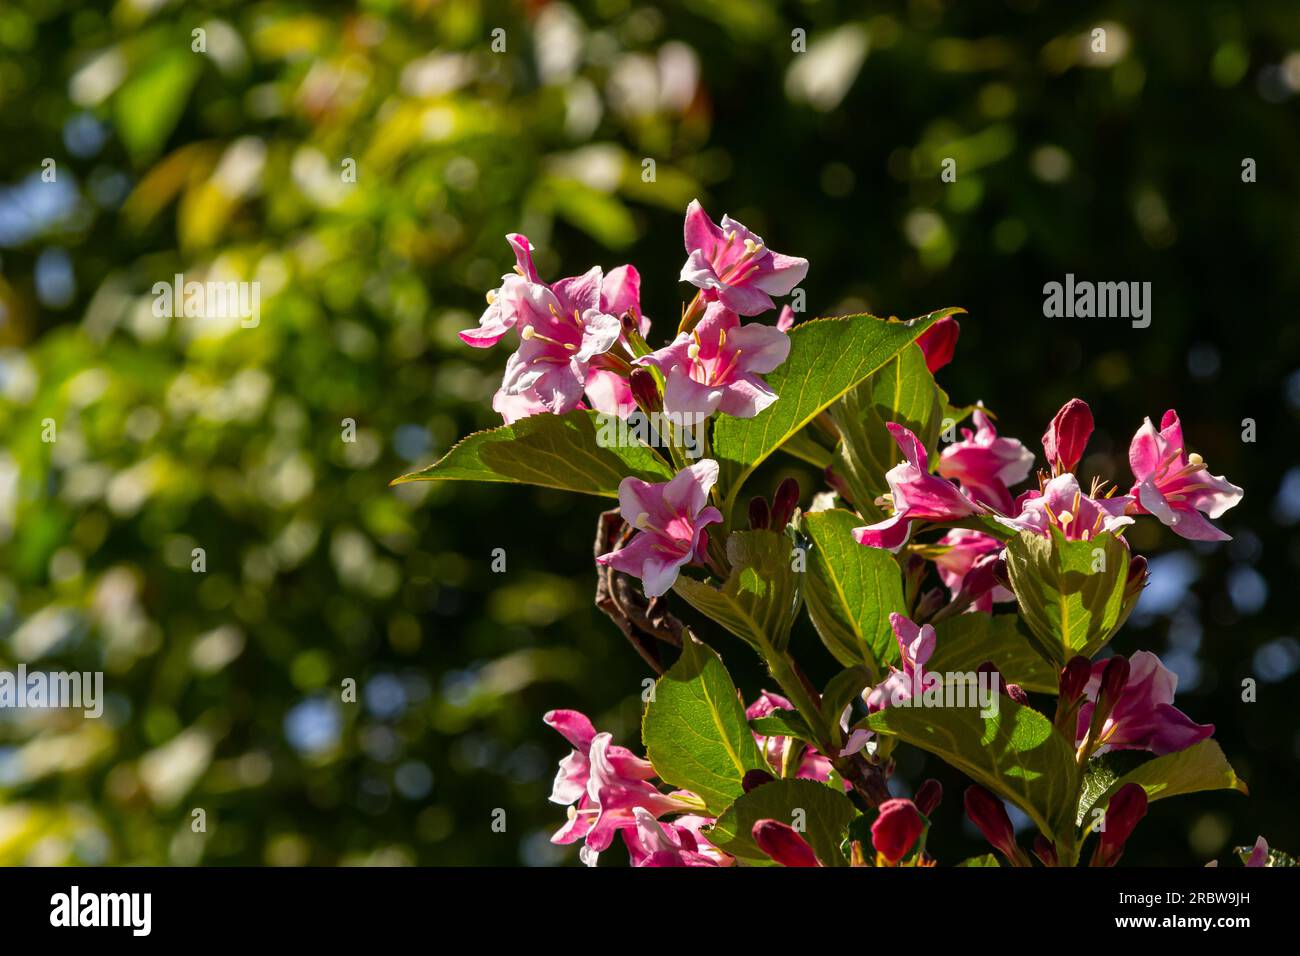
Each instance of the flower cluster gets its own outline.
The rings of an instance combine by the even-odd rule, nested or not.
[[[756,320],[803,279],[808,263],[769,250],[762,238],[728,216],[716,223],[693,201],[685,212],[683,280],[695,290],[670,341],[656,350],[641,303],[641,276],[631,264],[545,283],[526,237],[508,236],[517,264],[492,292],[478,326],[460,337],[480,349],[509,338],[516,344],[492,404],[508,424],[541,415],[529,428],[568,445],[517,445],[520,458],[494,479],[564,485],[554,468],[565,447],[608,465],[598,490],[619,500],[598,522],[596,601],[659,676],[643,715],[644,759],[573,710],[552,710],[544,720],[569,742],[550,795],[568,814],[552,842],[581,845],[579,857],[590,866],[621,836],[633,866],[933,866],[927,835],[943,789],[928,779],[907,799],[893,774],[895,747],[912,744],[978,777],[962,796],[965,813],[1007,865],[1114,866],[1168,775],[1193,773],[1221,788],[1245,791],[1212,735],[1173,703],[1178,678],[1152,652],[1103,653],[1144,588],[1149,568],[1123,537],[1134,522],[1151,516],[1185,539],[1212,542],[1229,538],[1214,522],[1242,499],[1242,492],[1188,450],[1176,411],[1140,425],[1127,450],[1131,477],[1078,476],[1095,423],[1087,403],[1073,398],[1053,417],[1041,439],[1042,456],[999,430],[993,412],[977,403],[967,426],[941,443],[939,421],[915,421],[897,405],[904,389],[934,410],[951,408],[933,377],[954,358],[961,331],[951,309],[908,323],[857,315],[795,325],[789,305],[769,324]],[[551,417],[581,409],[617,416],[623,425],[663,414],[670,436],[688,414],[702,424],[689,450],[672,441],[640,442],[627,458]],[[738,528],[740,486],[768,456],[781,448],[822,469],[830,487],[803,512],[796,478],[748,501],[748,530]],[[796,660],[790,642],[794,618],[804,610],[840,669],[820,688]],[[722,660],[726,631],[745,642],[776,684],[747,704]],[[1095,761],[1114,751],[1136,751],[1143,771],[1102,793],[1084,792]],[[795,413],[759,416],[783,399],[764,377],[785,364]],[[1005,801],[1016,803],[1039,827],[1029,851],[1019,844]],[[1284,859],[1261,840],[1241,856],[1252,867]],[[979,707],[950,701],[949,688],[976,687]],[[716,644],[694,634],[700,618],[719,626]],[[470,441],[514,441],[524,436],[505,428]],[[669,591],[694,614],[688,624],[669,609]],[[1074,821],[1085,799],[1105,821]],[[1026,772],[1021,757],[1061,778]],[[817,375],[822,360],[837,363],[834,376]],[[1016,709],[1014,722],[998,722],[1002,705]],[[916,722],[906,710],[938,707]],[[466,477],[454,462],[445,477]],[[493,468],[482,454],[473,471]]]
[[[487,297],[487,306],[476,327],[459,333],[463,342],[477,348],[492,347],[514,330],[518,341],[492,404],[508,424],[539,413],[563,414],[584,406],[609,414],[627,414],[637,400],[629,382],[636,367],[656,369],[661,410],[673,415],[721,413],[739,417],[753,417],[778,399],[760,376],[782,365],[789,353],[788,330],[794,316],[785,310],[775,326],[740,321],[776,308],[771,296],[788,294],[806,275],[808,261],[768,250],[762,238],[726,215],[718,226],[695,200],[687,209],[684,228],[686,259],[680,279],[698,288],[671,343],[653,352],[644,344],[652,325],[641,309],[641,277],[634,265],[621,265],[606,274],[597,266],[582,275],[547,284],[539,276],[533,260],[534,246],[520,234],[507,235],[517,265]]]

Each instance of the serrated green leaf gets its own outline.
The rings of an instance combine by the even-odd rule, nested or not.
[[[941,317],[964,311],[960,309],[946,309],[906,322],[888,321],[865,315],[810,320],[790,330],[791,352],[785,364],[766,376],[767,384],[781,397],[759,415],[747,419],[722,416],[715,426],[712,449],[722,468],[722,485],[727,491],[725,513],[730,515],[744,481],[757,466],[832,403],[894,357]]]
[[[749,725],[754,732],[764,736],[776,736],[793,737],[806,741],[812,741],[812,735],[806,723],[797,711],[779,709],[766,716],[749,719]]]
[[[1110,639],[1125,618],[1124,592],[1130,557],[1127,546],[1112,533],[1101,533],[1088,540],[1068,540],[1053,526],[1048,536],[1024,531],[1007,543],[1006,564],[1024,621],[1056,664],[1063,665],[1076,654],[1091,658]]]
[[[968,612],[937,622],[935,649],[926,669],[945,673],[974,671],[986,661],[992,661],[1008,682],[1018,684],[1027,690],[1054,694],[1058,692],[1059,670],[1036,650],[1018,615],[1012,614],[992,615],[980,612]]]
[[[624,433],[621,441],[612,440],[617,433],[611,426],[612,418],[589,410],[577,410],[561,415],[539,415],[523,418],[511,425],[474,433],[460,441],[435,464],[396,479],[393,484],[425,480],[460,480],[519,483],[617,498],[618,485],[624,477],[632,476],[653,482],[667,481],[674,475],[669,465],[656,452]]]
[[[789,540],[781,534],[766,530],[732,532],[727,538],[726,549],[732,571],[721,587],[715,587],[682,575],[677,578],[673,589],[696,609],[761,651],[766,645],[780,652],[787,646],[799,596],[798,578],[792,567],[792,549]]]
[[[845,794],[817,781],[783,779],[764,784],[741,796],[720,816],[708,835],[710,842],[744,862],[754,864],[772,864],[771,860],[755,844],[751,835],[754,824],[763,819],[773,819],[791,826],[801,822],[804,828],[801,833],[824,866],[844,866],[848,864],[839,848],[850,825],[860,814]]]
[[[906,613],[900,569],[891,554],[881,549],[862,547],[852,538],[851,529],[862,525],[862,518],[840,508],[804,514],[803,526],[813,543],[804,589],[810,616],[826,648],[844,665],[864,664],[874,677],[899,655],[889,618],[892,612]]]
[[[743,792],[742,780],[747,770],[768,769],[757,748],[732,679],[716,653],[687,636],[681,658],[656,683],[654,696],[646,709],[642,724],[642,737],[646,753],[658,776],[670,785],[696,793],[704,801],[711,815],[719,813]]]
[[[1105,809],[1115,792],[1128,783],[1139,783],[1147,793],[1148,801],[1208,790],[1235,790],[1244,794],[1248,793],[1247,785],[1237,776],[1217,743],[1211,739],[1205,739],[1184,750],[1152,759],[1112,781],[1101,796],[1086,806],[1081,799],[1076,819],[1080,826],[1090,810],[1096,808]]]
[[[977,707],[941,707],[911,706],[889,707],[870,716],[865,724],[875,731],[894,735],[937,756],[977,782],[1019,806],[1049,839],[1068,833],[1073,826],[1077,804],[1078,772],[1072,747],[1054,730],[1050,721],[1038,712],[1001,696],[997,714],[984,718]]]
[[[967,868],[976,867],[982,868],[991,867],[996,868],[1001,866],[995,854],[988,853],[983,855],[967,858],[954,866]]]

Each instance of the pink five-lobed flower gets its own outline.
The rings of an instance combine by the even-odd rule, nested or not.
[[[975,501],[986,505],[1005,515],[1009,515],[1014,503],[1009,488],[1025,479],[1033,467],[1034,454],[1017,439],[1000,437],[983,408],[979,407],[972,413],[976,430],[962,429],[963,440],[948,445],[942,452],[937,470],[941,476],[959,481],[964,491]]]
[[[589,719],[577,711],[557,710],[545,714],[544,722],[562,734],[574,749],[561,761],[550,799],[569,808],[568,821],[551,837],[554,844],[568,844],[585,840],[581,858],[589,865],[594,865],[598,854],[608,848],[618,830],[637,825],[635,810],[639,808],[656,816],[698,808],[698,800],[686,792],[662,793],[650,781],[655,776],[651,764],[612,742],[612,734],[597,732]]]
[[[953,357],[960,332],[960,326],[956,319],[951,316],[945,316],[932,324],[917,340],[916,344],[921,348],[928,369],[932,374],[949,364]]]
[[[1185,539],[1212,541],[1230,540],[1230,536],[1215,527],[1208,519],[1218,518],[1241,500],[1244,491],[1221,476],[1211,476],[1199,454],[1187,454],[1180,422],[1176,410],[1170,409],[1163,416],[1159,432],[1147,418],[1132,439],[1128,457],[1136,481],[1132,489],[1131,513],[1152,514]]]
[[[639,578],[648,597],[657,597],[665,593],[675,581],[682,566],[703,557],[707,526],[724,520],[717,508],[707,505],[709,493],[718,479],[718,463],[711,459],[703,459],[679,471],[669,482],[651,483],[632,477],[624,478],[619,486],[620,511],[625,521],[637,531],[626,546],[596,558],[598,562]]]
[[[828,782],[832,773],[832,766],[829,759],[812,747],[807,747],[802,756],[796,778]],[[790,743],[789,737],[777,735],[762,735],[754,732],[755,741],[770,767],[779,775],[782,771],[786,750]],[[783,696],[764,690],[756,700],[746,708],[746,718],[750,720],[771,715],[775,710],[795,710],[793,704]]]
[[[757,323],[741,325],[737,314],[720,302],[711,302],[693,331],[680,333],[671,344],[638,359],[636,364],[654,366],[665,376],[664,410],[671,415],[708,415],[718,410],[734,417],[752,418],[779,398],[759,376],[778,368],[788,358],[790,343],[787,334],[778,328]]]
[[[1214,725],[1197,724],[1173,705],[1178,676],[1166,668],[1155,654],[1141,650],[1129,658],[1129,677],[1097,738],[1101,745],[1096,752],[1103,753],[1109,750],[1143,750],[1159,756],[1183,750],[1213,735]],[[1094,664],[1084,692],[1087,699],[1079,711],[1077,737],[1080,742],[1089,729],[1107,661],[1099,661]]]
[[[1081,458],[1094,428],[1093,416],[1088,405],[1077,397],[1065,404],[1056,414],[1042,437],[1042,444],[1047,461],[1054,474],[1073,472]]]
[[[1068,540],[1088,540],[1103,532],[1119,533],[1123,527],[1134,523],[1134,519],[1123,513],[1131,500],[1126,497],[1096,499],[1083,494],[1074,475],[1067,472],[1048,481],[1041,493],[1030,493],[1020,497],[1021,511],[1017,518],[1002,520],[1001,523],[1018,530],[1032,530],[1047,536],[1050,526],[1059,529]]]
[[[902,669],[891,666],[890,673],[864,696],[868,712],[874,713],[890,706],[896,706],[922,692],[930,681],[937,680],[935,676],[926,674],[923,667],[934,651],[936,639],[935,629],[929,624],[919,626],[902,614],[893,611],[889,618],[900,650]]]
[[[622,833],[632,867],[716,867],[733,865],[734,858],[713,846],[702,834],[701,829],[714,823],[714,819],[696,815],[681,816],[669,822],[658,821],[653,814],[639,806],[633,810],[636,827],[622,829]]]
[[[964,589],[969,589],[974,597],[972,610],[991,613],[995,602],[1015,601],[1014,593],[997,583],[992,571],[1004,548],[1004,543],[994,536],[970,529],[955,528],[947,531],[937,544],[948,549],[933,559],[941,580],[955,599]]]
[[[859,544],[897,552],[905,545],[910,535],[912,522],[916,520],[951,521],[981,513],[984,509],[969,498],[952,482],[930,474],[927,450],[912,431],[893,422],[886,425],[904,455],[904,460],[886,473],[894,514],[878,524],[853,529],[852,534]]]
[[[552,413],[561,414],[577,407],[585,390],[591,359],[612,349],[623,331],[619,318],[599,310],[601,273],[598,267],[579,277],[562,280],[550,288],[537,284],[529,284],[518,311],[519,347],[507,362],[501,390],[505,396],[529,395]]]
[[[720,226],[714,223],[696,199],[687,208],[684,226],[685,248],[688,256],[680,278],[702,290],[706,298],[716,300],[737,313],[747,316],[757,315],[775,307],[771,295],[786,295],[805,277],[808,267],[808,260],[774,253],[767,248],[761,238],[725,214]]]

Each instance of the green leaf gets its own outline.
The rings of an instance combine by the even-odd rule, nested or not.
[[[1022,627],[1019,616],[1014,614],[992,615],[980,612],[968,612],[937,622],[935,649],[926,669],[944,673],[974,671],[986,661],[993,661],[1008,682],[1018,684],[1027,690],[1054,694],[1058,693],[1059,669],[1043,657],[1031,642],[1032,638]]]
[[[723,483],[727,496],[724,513],[729,515],[742,485],[751,472],[824,409],[898,354],[938,319],[965,310],[949,308],[907,322],[887,321],[866,315],[810,320],[790,330],[791,350],[786,363],[765,377],[769,386],[781,397],[756,417],[746,419],[722,416],[714,427],[713,448],[723,470]]]
[[[900,569],[892,555],[882,549],[862,547],[852,538],[851,529],[862,525],[862,519],[842,508],[804,514],[803,527],[813,542],[804,591],[810,615],[825,646],[842,665],[864,664],[874,676],[880,674],[886,665],[898,658],[898,649],[889,620],[891,612],[906,613]]]
[[[767,716],[749,719],[749,725],[753,731],[764,736],[779,736],[792,737],[806,741],[812,741],[812,735],[805,721],[795,710],[777,709]]]
[[[840,672],[830,679],[822,693],[821,712],[823,725],[828,728],[833,736],[833,742],[838,746],[843,745],[843,733],[840,728],[839,721],[844,709],[868,686],[875,682],[872,672],[862,665],[856,665]]]
[[[1006,556],[1008,571],[1024,620],[1054,662],[1061,665],[1076,655],[1091,658],[1119,628],[1126,615],[1124,592],[1130,557],[1127,546],[1112,533],[1102,533],[1088,540],[1069,540],[1054,526],[1047,535],[1024,531],[1007,543]]]
[[[832,464],[836,458],[834,452],[816,441],[810,434],[808,430],[801,430],[795,434],[783,445],[781,450],[819,469],[824,469]]]
[[[641,733],[647,756],[659,777],[674,787],[690,790],[702,798],[711,814],[718,814],[743,792],[742,781],[747,770],[767,768],[757,748],[731,677],[715,652],[688,636],[681,657],[656,684],[654,696],[644,714]]]
[[[719,818],[707,835],[712,843],[745,863],[772,864],[771,859],[759,849],[752,839],[752,827],[761,819],[773,819],[800,829],[796,824],[803,823],[802,835],[824,866],[846,866],[847,862],[839,849],[850,824],[860,814],[845,794],[817,781],[783,779],[764,784],[739,797]]]
[[[1078,774],[1072,747],[1054,730],[1050,721],[1037,711],[1000,696],[997,714],[984,718],[977,707],[892,706],[871,715],[865,723],[873,730],[893,735],[935,755],[984,786],[1019,806],[1050,840],[1068,833],[1075,822]]]
[[[619,433],[613,416],[603,416],[591,410],[575,410],[560,416],[546,414],[527,417],[509,425],[475,433],[458,442],[441,460],[419,471],[397,478],[393,484],[424,480],[461,480],[521,483],[616,498],[619,482],[629,475],[653,482],[668,481],[674,472],[656,452],[626,432]]]
[[[1248,794],[1247,784],[1236,775],[1217,742],[1207,738],[1184,750],[1152,759],[1114,780],[1100,797],[1086,804],[1087,790],[1080,804],[1076,819],[1081,826],[1089,811],[1095,807],[1104,809],[1117,790],[1129,783],[1139,783],[1146,792],[1149,801],[1208,790],[1235,790],[1243,794]]]
[[[720,589],[680,574],[673,589],[696,609],[761,651],[767,646],[780,652],[787,646],[799,596],[798,579],[792,568],[791,543],[782,534],[768,530],[732,532],[727,538],[726,551],[732,570]]]
[[[114,112],[118,133],[135,162],[142,162],[156,155],[169,137],[186,108],[190,92],[197,78],[204,57],[176,48],[169,51],[156,51],[120,89],[114,100]]]
[[[978,867],[982,868],[991,867],[1001,867],[995,854],[989,853],[979,856],[971,857],[955,865],[958,867]]]

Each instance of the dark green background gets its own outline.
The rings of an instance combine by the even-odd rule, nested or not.
[[[107,718],[0,713],[0,862],[574,864],[545,840],[564,814],[545,800],[562,741],[539,722],[550,707],[578,707],[635,746],[643,664],[592,606],[591,534],[601,502],[526,488],[453,485],[388,490],[387,479],[430,461],[464,433],[494,424],[489,402],[507,351],[472,352],[456,340],[510,261],[504,233],[527,232],[548,278],[635,261],[658,342],[671,332],[682,300],[680,218],[691,197],[747,223],[779,251],[809,258],[808,312],[914,315],[952,304],[967,308],[957,359],[939,378],[957,403],[984,400],[1030,447],[1064,399],[1086,398],[1099,423],[1083,473],[1126,478],[1124,448],[1142,418],[1178,408],[1191,446],[1247,493],[1221,525],[1236,537],[1227,547],[1193,547],[1148,520],[1128,537],[1153,563],[1156,593],[1113,643],[1117,651],[1155,650],[1184,676],[1178,704],[1215,734],[1253,795],[1207,794],[1154,805],[1125,862],[1198,865],[1264,833],[1277,848],[1299,850],[1294,618],[1300,344],[1296,320],[1300,21],[1293,4],[1099,3],[1086,12],[1051,3],[530,3],[169,3],[146,16],[129,5],[9,0],[0,18],[0,476],[0,665],[107,670]],[[196,339],[193,320],[147,322],[151,284],[219,262],[264,282],[261,326]],[[1070,272],[1083,280],[1152,282],[1153,324],[1043,318],[1042,286]],[[928,846],[945,863],[980,850],[961,822],[958,777],[941,773],[949,791]],[[683,100],[660,93],[656,60],[697,62],[700,82]],[[800,59],[833,72],[838,57],[845,88],[807,97]],[[746,649],[717,635],[749,698],[763,683]],[[809,493],[817,477],[780,458],[756,479],[756,491],[796,473]],[[796,648],[819,677],[830,669],[812,633],[796,633]],[[936,770],[916,754],[900,762],[900,783]],[[232,193],[216,170],[224,158],[249,188]],[[338,704],[340,681],[357,679],[362,703]],[[38,181],[43,158],[56,159],[59,185]],[[207,573],[190,573],[190,548],[206,548]],[[1087,35],[1107,29],[1107,55],[1091,54]],[[209,57],[189,50],[196,27],[207,29]],[[508,573],[490,573],[494,547],[507,548]],[[338,182],[343,158],[357,160],[357,183]],[[40,442],[42,419],[56,419],[59,442]],[[1258,702],[1241,702],[1242,679],[1258,679]],[[794,28],[807,30],[809,53],[791,53]],[[957,159],[957,183],[939,180],[944,157]],[[359,442],[341,442],[342,419],[356,420]],[[191,832],[193,809],[206,810],[207,833]],[[1257,161],[1258,182],[1242,183],[1245,157]],[[506,29],[506,53],[488,47],[496,27]],[[655,184],[639,177],[645,157],[657,161]],[[506,810],[506,833],[491,831],[494,809]],[[836,52],[866,48],[859,66]]]

